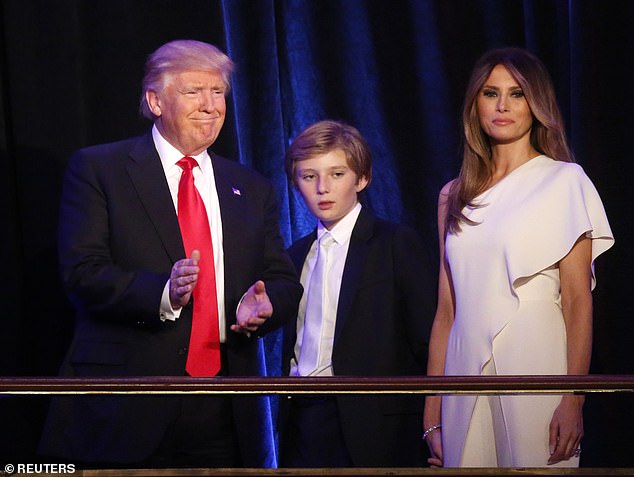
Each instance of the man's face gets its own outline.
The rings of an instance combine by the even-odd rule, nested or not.
[[[214,143],[223,125],[226,113],[226,105],[225,98],[226,86],[220,73],[212,71],[187,71],[168,75],[162,91],[147,90],[146,98],[151,111],[156,116],[155,123],[159,131],[165,139],[186,156],[191,156],[199,154]]]

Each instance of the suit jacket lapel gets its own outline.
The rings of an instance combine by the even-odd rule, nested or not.
[[[334,347],[336,347],[338,338],[346,322],[350,315],[353,301],[360,283],[363,270],[368,251],[368,241],[371,237],[373,233],[374,223],[374,217],[364,209],[362,209],[353,230],[344,268],[338,304],[334,340]]]
[[[368,241],[373,235],[375,220],[371,214],[362,208],[352,233],[343,273],[341,288],[339,297],[335,327],[334,346],[336,346],[337,340],[350,314],[353,301],[360,283],[363,270],[368,251]],[[297,274],[301,274],[304,262],[312,244],[316,239],[316,228],[312,233],[296,242],[289,250],[289,254],[296,268]],[[293,346],[296,335],[296,319],[289,322],[287,336],[292,337],[285,346]]]
[[[219,202],[223,234],[223,249],[225,268],[225,297],[227,297],[227,307],[229,302],[228,298],[245,292],[247,290],[238,290],[237,276],[234,272],[234,268],[242,266],[242,254],[241,249],[244,243],[240,239],[244,222],[244,211],[242,210],[245,200],[242,195],[245,191],[239,181],[219,157],[210,151],[208,151],[212,161],[215,184]],[[233,265],[227,268],[227,262]]]
[[[303,268],[303,266],[309,251],[312,244],[317,238],[316,233],[316,229],[314,229],[309,235],[305,236],[297,241],[289,250],[289,255],[295,267],[298,276],[300,276]]]
[[[177,217],[173,202],[161,163],[150,133],[141,137],[130,152],[130,160],[127,167],[130,178],[147,213],[153,223],[169,257],[174,262],[185,257],[185,253]]]

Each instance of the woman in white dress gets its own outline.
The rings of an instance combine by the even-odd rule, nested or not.
[[[438,304],[431,336],[428,366],[428,375],[557,374],[583,375],[589,372],[592,337],[592,294],[594,283],[593,260],[613,244],[612,234],[598,193],[579,165],[575,164],[566,141],[564,128],[549,75],[541,61],[524,49],[510,48],[488,51],[475,65],[466,94],[463,116],[465,146],[460,174],[440,191],[438,213],[440,253]],[[431,452],[431,466],[464,467],[503,467],[578,466],[583,427],[582,411],[584,395],[473,396],[456,395],[426,398],[424,421],[426,440]]]

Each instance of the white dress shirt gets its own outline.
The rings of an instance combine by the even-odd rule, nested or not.
[[[316,263],[318,239],[328,231],[335,241],[330,247],[327,269],[323,272],[327,275],[327,285],[323,308],[321,344],[317,369],[310,374],[310,376],[333,376],[332,357],[337,311],[343,272],[349,247],[351,235],[361,210],[361,204],[357,203],[331,230],[327,230],[319,220],[317,228],[317,240],[311,246],[303,265],[300,281],[305,290],[299,305],[297,322],[296,343],[294,349],[294,355],[291,361],[290,376],[299,376],[297,359],[300,355],[303,335],[307,296],[306,290]]]
[[[224,303],[224,264],[222,226],[220,208],[211,160],[206,150],[194,157],[200,166],[193,169],[194,183],[204,203],[210,225],[211,236],[214,255],[214,262],[218,308],[220,342],[225,342],[226,337]],[[159,133],[155,125],[152,129],[152,135],[155,146],[160,157],[174,205],[174,210],[178,211],[178,190],[182,169],[176,163],[183,158],[183,154],[175,148]],[[169,299],[169,279],[163,292],[160,308],[160,316],[162,320],[176,320],[180,315],[181,309],[174,310]]]

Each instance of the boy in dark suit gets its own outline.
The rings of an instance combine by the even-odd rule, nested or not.
[[[327,120],[316,123],[306,129],[295,139],[286,156],[287,175],[302,196],[308,208],[319,220],[315,231],[293,244],[289,251],[305,289],[296,320],[285,326],[283,358],[283,371],[290,376],[393,376],[425,374],[430,321],[433,315],[432,284],[425,283],[427,262],[421,241],[413,229],[377,219],[359,201],[359,196],[372,179],[371,155],[368,146],[358,131],[345,123]],[[417,396],[360,396],[338,395],[314,397],[294,397],[282,400],[280,412],[280,444],[281,464],[286,467],[423,466],[425,459],[421,436],[423,400]]]

